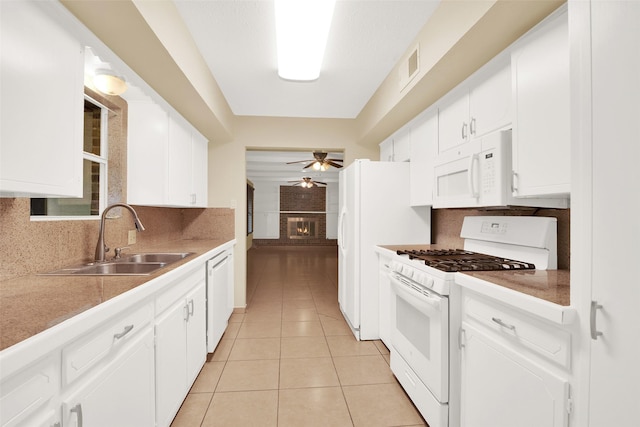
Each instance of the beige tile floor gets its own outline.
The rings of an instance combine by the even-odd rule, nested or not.
[[[248,253],[247,286],[247,308],[245,314],[233,314],[228,327],[217,349],[203,368],[171,427],[216,426],[288,427],[391,426],[426,426],[425,422],[395,379],[389,368],[389,351],[380,341],[356,341],[344,320],[337,303],[337,249],[333,247],[252,248]]]

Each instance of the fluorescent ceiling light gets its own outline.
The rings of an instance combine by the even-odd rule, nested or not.
[[[319,76],[336,0],[274,0],[275,12],[278,65],[278,74],[282,79],[301,81],[309,81],[317,79]]]

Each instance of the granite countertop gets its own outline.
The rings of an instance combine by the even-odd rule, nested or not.
[[[133,253],[156,252],[193,252],[193,255],[165,267],[152,274],[143,276],[64,276],[28,275],[0,282],[0,351],[29,338],[66,320],[101,304],[152,280],[187,263],[204,254],[229,242],[221,240],[180,240],[153,246]]]

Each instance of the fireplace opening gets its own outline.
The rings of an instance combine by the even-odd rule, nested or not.
[[[315,218],[289,217],[287,220],[287,237],[290,239],[313,239],[318,238],[318,220]]]

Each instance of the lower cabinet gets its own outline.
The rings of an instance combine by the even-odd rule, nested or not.
[[[156,412],[157,426],[169,426],[180,407],[189,389],[205,362],[206,350],[205,272],[203,267],[157,299],[156,304],[158,315],[155,322],[156,342]],[[177,293],[182,295],[178,297],[177,302],[172,296]],[[167,308],[163,310],[166,301],[172,302]]]
[[[391,261],[391,258],[379,252],[379,336],[383,343],[389,348],[391,348],[391,297],[391,285],[389,275],[390,270],[389,265]]]
[[[126,427],[153,426],[155,422],[154,375],[154,356],[153,329],[149,326],[124,347],[120,349],[117,357],[109,364],[89,375],[74,385],[62,403],[64,427],[80,427],[84,426],[101,427],[121,426]]]
[[[513,427],[566,427],[569,421],[570,405],[569,369],[570,351],[570,334],[562,329],[469,292],[463,292],[462,320],[460,333],[461,351],[460,426],[465,427]]]

